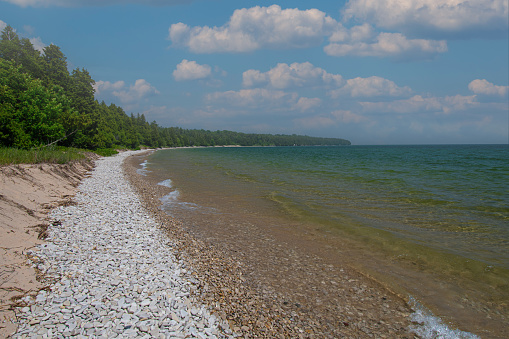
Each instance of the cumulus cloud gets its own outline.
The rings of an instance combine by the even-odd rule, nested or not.
[[[184,47],[195,53],[239,52],[248,52],[260,49],[279,49],[304,48],[320,45],[327,36],[331,43],[323,49],[327,54],[333,56],[352,56],[389,57],[400,60],[428,59],[447,51],[447,44],[445,40],[420,39],[412,39],[401,33],[387,32],[377,32],[372,25],[366,23],[348,28],[318,9],[301,10],[297,9],[282,9],[277,4],[269,7],[255,7],[236,10],[226,24],[220,27],[197,26],[191,27],[182,22],[171,25],[169,29],[169,39],[175,47]]]
[[[125,81],[118,81],[114,83],[112,83],[108,81],[104,81],[100,80],[102,81],[96,81],[94,85],[93,85],[95,92],[97,95],[104,91],[114,91],[122,89],[125,85]]]
[[[313,66],[310,62],[303,63],[294,63],[290,65],[281,62],[277,66],[266,72],[261,72],[257,70],[249,70],[243,73],[243,86],[247,87],[262,86],[268,85],[272,88],[283,89],[298,87],[325,86],[332,86],[336,87],[342,84],[343,80],[341,75],[331,74],[321,68]]]
[[[116,97],[124,104],[133,103],[151,95],[159,94],[159,91],[144,79],[139,79],[135,81],[134,85],[130,85],[128,90],[124,81],[119,81],[112,83],[108,81],[97,81],[94,87],[96,95],[103,94],[106,92],[111,92],[112,95]]]
[[[7,25],[4,21],[0,20],[0,31],[6,28],[7,26]]]
[[[509,92],[509,86],[498,86],[491,83],[484,79],[476,79],[471,82],[468,86],[469,90],[476,94],[488,95],[493,96],[506,96]]]
[[[181,4],[182,3],[189,3],[194,0],[2,0],[22,7],[73,7],[96,6],[104,6],[130,3],[137,4],[160,6]]]
[[[139,79],[135,81],[135,84],[130,86],[128,90],[113,91],[113,95],[114,95],[120,99],[122,103],[131,103],[139,100],[150,95],[159,94],[159,91],[144,79]]]
[[[292,48],[302,48],[319,45],[323,40],[324,36],[328,36],[337,29],[340,24],[322,11],[315,9],[304,10],[294,9],[282,9],[277,4],[269,7],[254,7],[235,10],[228,23],[220,27],[197,26],[192,28],[183,23],[172,24],[169,30],[169,38],[174,46],[187,47],[193,52],[198,53],[231,52],[248,52],[263,48],[275,49]]]
[[[300,118],[295,119],[294,122],[299,126],[316,129],[329,128],[333,126],[348,124],[353,124],[366,123],[371,124],[370,120],[365,117],[355,113],[349,110],[337,110],[327,114],[322,114],[314,116],[308,116]]]
[[[302,112],[304,112],[311,111],[320,106],[321,106],[322,100],[318,98],[312,98],[300,97],[294,107],[294,109],[296,109]]]
[[[334,98],[346,95],[353,97],[367,97],[390,96],[392,97],[403,96],[411,94],[412,90],[407,86],[401,87],[397,86],[393,81],[373,75],[372,77],[364,78],[357,77],[357,78],[347,80],[345,85],[340,88],[330,91],[329,94]]]
[[[361,30],[352,29],[352,32],[340,31],[331,36],[331,44],[324,47],[324,51],[330,56],[334,56],[389,57],[400,60],[425,59],[431,58],[440,53],[448,51],[446,40],[409,39],[400,33],[380,33],[373,39],[373,31],[366,27],[370,25],[363,25]]]
[[[332,74],[308,62],[302,63],[294,63],[290,65],[283,63],[279,63],[278,65],[266,72],[253,69],[243,72],[243,87],[254,87],[283,90],[292,88],[293,89],[308,87],[327,91],[328,95],[336,100],[339,97],[398,97],[411,95],[412,91],[408,86],[401,87],[397,85],[392,81],[381,77],[375,76],[364,78],[357,78],[346,80],[339,74]]]
[[[208,65],[200,65],[195,62],[197,61],[189,61],[184,58],[181,63],[177,65],[175,70],[173,71],[173,75],[176,81],[193,80],[208,78],[211,74],[211,67]]]
[[[43,52],[45,47],[47,46],[47,45],[43,43],[40,37],[35,37],[37,38],[31,38],[29,39],[35,49],[41,52]]]
[[[461,95],[441,97],[424,97],[420,95],[416,95],[408,99],[398,100],[390,102],[359,102],[365,111],[383,113],[396,113],[401,114],[426,112],[448,114],[457,111],[459,111],[474,107],[479,105],[474,96],[461,96]]]
[[[276,107],[287,106],[294,106],[298,102],[298,97],[296,93],[290,93],[282,91],[276,91],[259,88],[255,89],[245,89],[238,91],[215,92],[207,95],[205,99],[209,102],[214,103],[226,104],[234,106],[248,107],[269,106]]]
[[[454,34],[463,34],[476,35],[497,32],[507,35],[508,13],[508,0],[382,0],[350,0],[343,11],[344,16],[347,20],[351,18],[372,23],[381,28],[421,35]]]

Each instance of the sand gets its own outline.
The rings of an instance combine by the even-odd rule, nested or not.
[[[0,338],[6,337],[16,331],[16,325],[11,322],[15,317],[13,309],[19,299],[26,295],[35,295],[46,286],[37,280],[37,271],[27,263],[27,250],[42,242],[47,228],[51,221],[46,218],[47,212],[52,208],[61,204],[72,203],[71,199],[80,181],[93,166],[93,161],[84,161],[65,165],[49,164],[27,165],[14,165],[0,167],[0,314]]]

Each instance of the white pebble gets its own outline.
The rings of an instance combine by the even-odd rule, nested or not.
[[[18,332],[12,337],[99,337],[110,338],[119,335],[125,338],[173,337],[183,338],[189,335],[201,338],[233,338],[221,332],[224,325],[204,307],[188,300],[190,287],[197,282],[188,275],[184,262],[176,260],[168,239],[155,221],[143,208],[138,197],[124,176],[122,168],[123,159],[137,152],[126,152],[113,157],[103,158],[97,161],[91,176],[83,180],[74,199],[78,205],[61,207],[52,210],[49,217],[60,222],[50,226],[48,240],[32,252],[44,261],[36,266],[49,277],[58,279],[49,292],[41,291],[34,301],[27,299],[32,305],[22,308],[18,318]]]

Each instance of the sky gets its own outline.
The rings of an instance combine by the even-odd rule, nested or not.
[[[88,70],[95,81],[96,99],[123,107],[126,113],[139,113],[165,127],[176,126],[189,129],[228,130],[251,133],[292,134],[345,138],[356,144],[509,144],[509,75],[508,0],[315,0],[311,1],[153,0],[0,0],[0,30],[10,24],[21,37],[29,38],[38,50],[55,43],[67,57],[69,69],[82,68]]]

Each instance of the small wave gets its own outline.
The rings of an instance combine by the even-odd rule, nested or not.
[[[199,205],[194,203],[186,202],[179,201],[180,192],[177,190],[175,190],[159,199],[160,200],[162,204],[161,208],[166,211],[170,211],[178,209],[193,210],[201,209]]]
[[[146,176],[148,175],[146,174],[151,172],[146,169],[148,164],[149,164],[146,159],[144,162],[139,165],[143,168],[137,170],[136,172],[141,175]]]
[[[178,201],[178,198],[180,194],[178,190],[175,190],[166,195],[161,198],[160,197],[160,201],[164,204],[162,205],[172,204]]]
[[[410,298],[410,305],[414,311],[411,315],[411,319],[416,325],[411,326],[410,330],[425,339],[481,339],[480,337],[474,334],[456,329],[454,330],[450,328],[439,318],[433,315],[431,311],[426,308],[411,296]]]
[[[172,182],[172,180],[171,179],[167,179],[163,181],[158,183],[158,185],[163,186],[170,188],[172,188],[173,187]]]
[[[219,212],[214,208],[206,207],[199,205],[195,203],[188,202],[184,202],[179,200],[180,192],[176,189],[165,196],[163,196],[160,200],[162,204],[160,207],[161,209],[171,216],[175,217],[176,216],[183,211],[186,213],[190,211],[193,212],[205,214],[210,213],[215,214]]]

